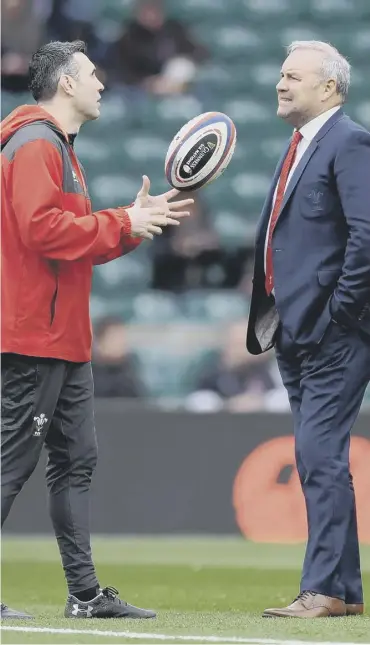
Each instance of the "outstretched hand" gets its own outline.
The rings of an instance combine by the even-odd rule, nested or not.
[[[181,218],[189,216],[190,212],[185,209],[193,204],[194,200],[190,198],[174,202],[169,201],[179,194],[179,190],[173,189],[156,196],[149,195],[150,185],[150,179],[144,174],[142,186],[132,207],[127,209],[127,211],[131,219],[132,235],[149,239],[153,239],[154,235],[161,235],[163,226],[172,225],[179,225]]]
[[[169,203],[171,199],[175,198],[181,192],[176,189],[172,189],[166,192],[156,196],[149,195],[150,185],[150,180],[145,174],[143,177],[143,183],[141,188],[137,195],[136,202],[137,203],[144,207],[154,207],[163,208],[168,210],[168,215],[172,217],[174,216],[178,219],[189,215],[188,211],[184,212],[183,210],[194,203],[194,200],[190,198],[174,202]]]

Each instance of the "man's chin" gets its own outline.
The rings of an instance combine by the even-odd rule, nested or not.
[[[297,111],[292,108],[292,106],[284,105],[279,105],[277,111],[277,115],[291,125],[295,127],[300,120]]]
[[[96,120],[100,117],[100,108],[97,108],[96,110],[88,114],[86,121],[87,120],[89,121]]]
[[[292,113],[292,109],[290,105],[284,104],[278,104],[277,112],[277,116],[284,119],[289,119],[289,117]]]

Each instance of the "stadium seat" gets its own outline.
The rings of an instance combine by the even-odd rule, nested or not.
[[[368,101],[362,102],[358,104],[356,108],[354,110],[354,114],[357,119],[366,127],[370,130],[370,100]]]
[[[269,60],[271,61],[264,60],[264,61],[253,66],[251,70],[251,76],[252,80],[257,86],[271,88],[275,95],[275,87],[279,80],[280,76],[280,70],[281,66],[279,61]]]
[[[169,350],[162,346],[146,347],[142,349],[138,348],[134,350],[139,366],[139,373],[150,396],[168,398],[173,397],[180,398],[192,392],[196,386],[197,380],[200,374],[207,362],[214,359],[214,351],[206,349],[201,350],[189,351],[186,346],[181,350]]]
[[[148,290],[138,294],[133,298],[132,307],[132,322],[138,324],[178,322],[182,320],[183,316],[178,299],[175,295],[170,292],[156,290],[152,291]]]
[[[302,2],[292,2],[292,0],[242,0],[242,4],[244,7],[246,18],[250,21],[267,24],[271,24],[271,29],[275,29],[276,25],[280,26],[286,24],[288,15],[291,20],[293,20],[301,15],[302,9]]]
[[[131,203],[135,197],[140,187],[140,177],[138,182],[130,177],[119,174],[104,174],[96,176],[90,183],[90,192],[94,207],[96,209],[104,208],[121,205],[127,205]]]
[[[370,51],[370,18],[369,20],[367,28],[359,30],[356,35],[356,38],[352,40],[352,50],[351,52],[352,56],[356,58],[356,62],[359,63],[361,62],[364,66],[364,70],[365,72],[366,62],[368,70]],[[367,84],[367,92],[369,92],[369,87]]]
[[[308,26],[306,23],[289,24],[289,26],[284,28],[278,32],[278,37],[281,47],[283,48],[287,46],[292,42],[298,40],[325,40],[325,35],[322,30],[321,26],[311,22]],[[282,53],[282,59],[284,57]]]
[[[252,198],[264,199],[270,187],[271,179],[267,174],[247,172],[242,172],[235,175],[234,176],[231,181],[231,185],[236,194],[240,197],[245,199]]]
[[[248,300],[242,295],[235,291],[221,290],[212,291],[200,290],[192,290],[182,295],[182,304],[185,316],[190,321],[209,323],[226,322],[247,316],[249,308]]]
[[[360,22],[365,19],[369,19],[370,17],[370,5],[368,1],[366,0],[353,0],[354,8],[354,10],[358,18],[359,23]]]
[[[105,18],[114,21],[121,21],[128,18],[132,15],[132,11],[134,4],[133,0],[99,0],[100,14],[100,18],[101,20]]]
[[[212,219],[214,227],[219,237],[221,246],[225,248],[235,249],[249,247],[253,242],[255,236],[256,224],[256,217],[250,218],[243,213],[234,211],[221,210],[212,213]]]
[[[3,119],[18,106],[24,104],[35,104],[34,100],[29,92],[13,94],[13,93],[3,90],[1,90],[1,119]]]
[[[261,163],[267,172],[269,169],[271,177],[276,165],[282,154],[288,141],[290,135],[290,131],[288,129],[285,137],[279,137],[269,138],[263,139],[260,143],[259,148],[259,152]]]
[[[96,167],[97,169],[101,169],[111,156],[112,150],[109,144],[105,140],[99,141],[99,145],[97,145],[97,139],[90,136],[86,136],[84,132],[76,138],[75,149],[82,164],[84,165],[85,169],[92,167]]]
[[[112,297],[122,298],[124,294],[128,290],[136,291],[147,288],[150,284],[152,277],[152,265],[147,255],[139,251],[142,249],[136,249],[135,251],[106,264],[98,265],[94,268],[94,289],[98,293],[104,294],[107,298]]]
[[[211,185],[204,190],[204,199],[212,216],[216,213],[224,211],[234,213],[244,213],[245,219],[251,223],[255,222],[261,210],[271,178],[268,174],[247,173],[230,174],[226,181],[226,175],[223,184],[223,190],[221,190],[220,184]]]
[[[223,98],[230,95],[237,96],[241,94],[250,93],[253,80],[250,66],[246,66],[244,62],[234,64],[232,75],[228,66],[224,61],[214,61],[200,68],[197,73],[196,82],[197,91],[203,97],[205,101],[216,98]]]
[[[129,167],[132,174],[136,170],[139,180],[143,173],[149,176],[156,176],[160,171],[163,175],[164,169],[164,163],[169,143],[169,139],[159,137],[154,133],[143,133],[125,137],[120,148],[121,157],[125,159],[125,166]]]
[[[93,324],[106,317],[114,317],[120,319],[125,323],[129,323],[132,317],[132,295],[126,292],[122,293],[120,298],[115,296],[109,297],[105,294],[96,293],[98,292],[94,288],[90,300],[90,313]]]
[[[214,60],[232,61],[239,60],[241,56],[247,61],[259,58],[264,44],[261,35],[257,33],[246,24],[239,24],[229,20],[229,23],[209,30],[204,30],[204,25],[200,25],[194,29],[197,39],[201,41],[208,49],[211,53]]]
[[[364,65],[355,63],[351,70],[351,77],[350,100],[351,100],[353,96],[359,97],[359,100],[365,96],[370,94],[370,89],[364,86],[364,78],[366,78],[367,70],[366,64]]]
[[[222,23],[229,14],[229,3],[225,0],[171,0],[167,4],[167,10],[169,15],[175,18],[183,21],[192,26],[200,22],[209,21],[210,14],[212,17],[212,25]]]
[[[3,119],[16,107],[20,104],[15,98],[13,94],[9,92],[2,90],[1,93],[1,119]]]
[[[343,22],[345,24],[352,21],[356,21],[356,9],[359,3],[355,0],[310,0],[310,13],[313,20],[320,24],[320,23],[325,22],[333,23],[333,14],[335,14],[335,20],[336,24]]]
[[[128,102],[123,98],[125,97],[115,93],[107,93],[104,99],[104,106],[101,110],[101,114],[96,124],[91,124],[94,125],[99,124],[100,126],[105,125],[112,128],[114,124],[121,124],[123,119],[126,114],[128,106]]]
[[[195,96],[189,95],[183,95],[181,96],[177,96],[165,98],[157,102],[155,106],[155,113],[158,119],[170,123],[175,127],[179,127],[198,114],[202,112],[202,104]],[[174,130],[173,135],[177,132]]]
[[[236,123],[237,127],[241,127],[245,124],[253,125],[253,129],[256,133],[256,136],[261,136],[263,131],[256,131],[256,125],[262,125],[267,128],[273,115],[273,112],[270,106],[251,98],[240,98],[226,99],[222,107],[224,112],[228,114]]]

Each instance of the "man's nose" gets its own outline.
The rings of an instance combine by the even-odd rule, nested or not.
[[[283,76],[279,81],[276,86],[276,90],[279,92],[280,91],[285,91],[287,90],[287,86],[286,81]]]

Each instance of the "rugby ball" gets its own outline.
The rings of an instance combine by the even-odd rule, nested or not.
[[[218,112],[206,112],[194,118],[184,125],[174,137],[169,147],[165,161],[165,174],[170,185],[179,190],[196,190],[214,180],[222,174],[228,165],[234,152],[236,143],[236,129],[232,120],[225,114]]]

